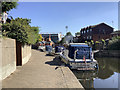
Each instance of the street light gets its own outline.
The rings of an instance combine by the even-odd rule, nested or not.
[[[66,28],[66,34],[68,30],[68,26],[64,27]]]

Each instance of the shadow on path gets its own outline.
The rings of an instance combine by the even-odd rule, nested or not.
[[[56,57],[52,60],[54,61],[48,61],[44,63],[52,66],[66,66],[63,64],[65,63],[61,61],[59,57]]]
[[[54,58],[54,55],[47,54],[44,56],[53,56]]]

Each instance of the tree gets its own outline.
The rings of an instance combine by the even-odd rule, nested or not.
[[[77,32],[76,35],[80,35],[80,32]]]
[[[42,41],[42,36],[43,35],[39,34],[39,38],[38,41]]]
[[[110,39],[108,46],[107,45],[108,50],[120,50],[120,36],[116,37],[113,37],[111,41]]]
[[[13,18],[10,23],[3,24],[2,27],[2,32],[4,32],[5,32],[5,34],[3,33],[3,35],[4,35],[11,38],[16,39],[17,42],[21,42],[22,44],[26,44],[24,43],[28,44],[32,44],[36,43],[37,39],[38,39],[39,29],[38,27],[32,27],[29,25],[31,22],[31,20],[29,19],[16,18],[15,21]]]
[[[35,42],[39,41],[39,27],[31,27],[31,28],[34,33],[33,36],[34,34],[34,38]]]
[[[67,36],[72,35],[71,32],[67,32],[66,35]]]
[[[34,44],[38,41],[39,37],[39,27],[30,27],[28,35],[28,43],[30,44]]]
[[[14,8],[17,8],[15,7],[19,4],[16,2],[2,2],[2,13],[8,11],[9,11]]]

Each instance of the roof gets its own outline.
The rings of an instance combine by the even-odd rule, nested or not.
[[[80,29],[83,30],[89,28],[94,28],[98,26],[103,24],[108,26],[112,28],[114,28],[104,23],[101,23],[96,25],[91,25],[87,27]]]
[[[69,45],[72,47],[90,47],[87,45]]]
[[[89,47],[87,44],[83,43],[71,43],[70,46],[73,47]]]

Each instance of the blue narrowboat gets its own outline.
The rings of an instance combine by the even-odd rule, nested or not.
[[[39,44],[38,49],[42,51],[45,51],[45,41],[42,41],[37,44]]]
[[[82,43],[70,43],[68,47],[68,49],[64,50],[60,55],[61,60],[67,65],[71,68],[70,69],[85,70],[93,70],[98,69],[98,64],[96,60],[94,59],[93,55],[92,48],[87,45],[88,44]]]
[[[54,55],[55,52],[53,47],[49,45],[46,45],[45,49],[48,55]]]
[[[63,46],[56,46],[55,49],[55,55],[60,55],[60,53],[62,53],[65,49],[65,47]]]

